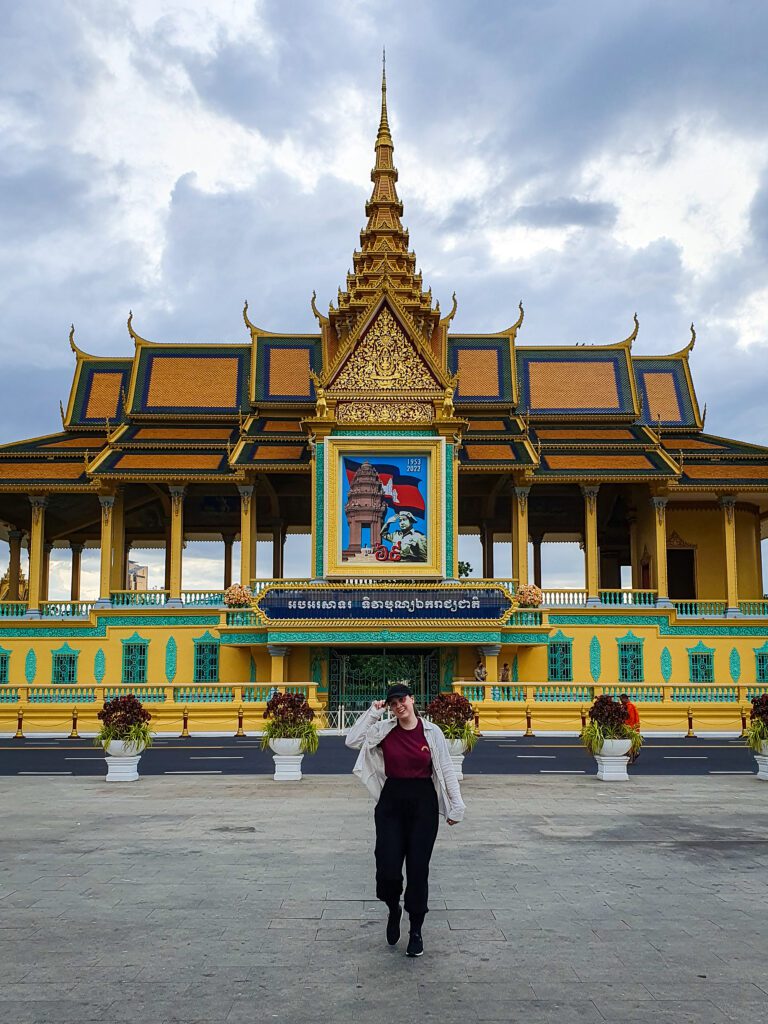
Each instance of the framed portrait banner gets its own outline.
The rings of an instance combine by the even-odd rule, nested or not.
[[[393,579],[433,578],[445,576],[445,443],[443,438],[385,438],[374,436],[329,437],[325,443],[325,573],[327,577],[350,577]]]

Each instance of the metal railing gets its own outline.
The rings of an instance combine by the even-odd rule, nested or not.
[[[725,616],[727,605],[726,601],[710,600],[673,600],[673,604],[678,617],[721,617]]]
[[[66,619],[71,618],[88,618],[94,607],[95,601],[51,601],[47,600],[40,602],[40,614],[42,618]]]
[[[252,609],[231,609],[225,612],[225,625],[229,627],[255,627],[261,624],[257,615]]]

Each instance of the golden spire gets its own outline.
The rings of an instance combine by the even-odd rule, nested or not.
[[[381,112],[375,146],[375,162],[371,174],[373,189],[365,208],[367,222],[360,234],[360,250],[354,251],[352,271],[347,275],[345,290],[339,289],[336,308],[331,304],[329,311],[330,326],[338,341],[342,342],[350,334],[375,295],[386,286],[412,320],[414,328],[427,340],[431,339],[440,319],[439,308],[433,307],[431,291],[423,291],[421,274],[416,271],[416,256],[409,248],[409,234],[402,224],[403,205],[397,194],[398,173],[394,163],[394,147],[388,119],[386,69],[383,61],[381,84]]]
[[[387,145],[393,148],[393,143],[390,132],[388,120],[386,88],[386,56],[384,50],[382,59],[381,110],[380,121],[376,143],[377,159],[378,166],[378,153],[379,147]]]

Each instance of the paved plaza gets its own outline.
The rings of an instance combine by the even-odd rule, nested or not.
[[[372,804],[353,778],[324,776],[282,785],[262,776],[155,777],[113,787],[96,778],[0,778],[4,824],[0,846],[0,1021],[11,1023],[100,1021],[275,1022],[458,1022],[489,1021],[707,1024],[762,1021],[768,1004],[768,787],[748,776],[635,778],[628,784],[606,785],[589,778],[475,776],[464,781],[468,819],[452,830],[442,826],[433,861],[431,911],[424,926],[426,955],[414,961],[384,944],[384,909],[373,899]]]

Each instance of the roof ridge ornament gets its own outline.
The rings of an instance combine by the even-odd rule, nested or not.
[[[133,315],[132,310],[129,310],[129,314],[127,320],[127,327],[130,337],[133,339],[136,346],[143,345],[152,345],[153,343],[142,337],[132,327]]]
[[[639,321],[637,312],[633,313],[634,327],[629,336],[615,346],[611,347],[626,347],[631,349],[633,343],[637,338],[639,330]]]
[[[694,349],[697,336],[694,324],[692,321],[690,327],[691,336],[689,342],[681,349],[663,358],[680,358],[687,359],[690,354]]]
[[[83,359],[92,358],[76,344],[74,339],[75,333],[75,327],[73,322],[70,326],[69,339],[70,348],[78,359]]]

